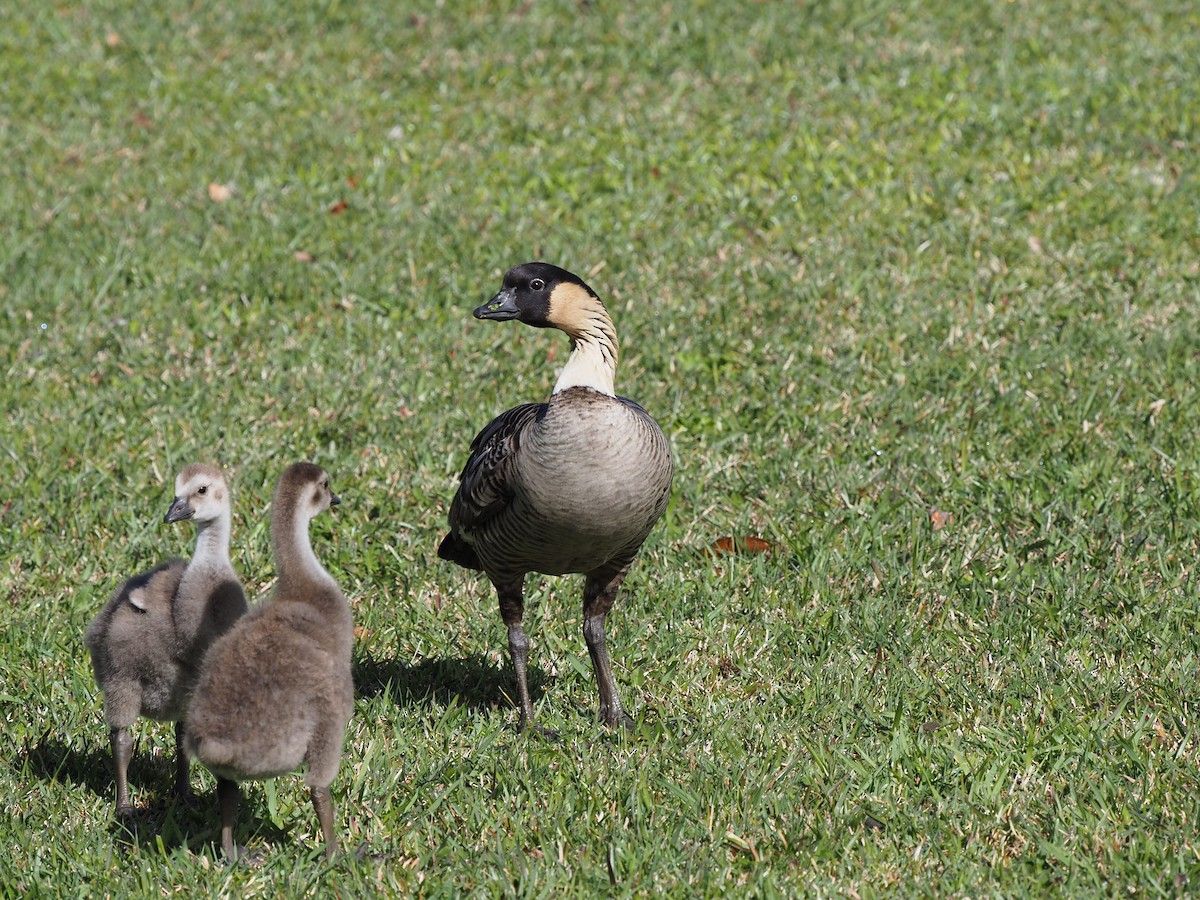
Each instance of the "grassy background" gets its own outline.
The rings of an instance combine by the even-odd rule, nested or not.
[[[1200,373],[1200,12],[1189,2],[661,2],[636,13],[616,1],[454,4],[312,2],[0,3],[0,392],[0,673],[0,880],[6,894],[161,894],[198,883],[247,897],[323,887],[343,893],[717,895],[748,886],[760,893],[1192,893],[1200,883],[1197,716]],[[261,869],[220,867],[211,777],[196,811],[170,804],[170,729],[145,724],[130,778],[147,820],[134,841],[114,832],[107,741],[81,631],[121,577],[190,547],[190,530],[161,526],[176,469],[195,458],[223,461],[235,475],[234,561],[256,595],[273,582],[266,523],[273,479],[296,457],[326,465],[345,504],[315,526],[318,550],[355,605],[357,703],[334,796],[345,854],[328,868],[299,778],[248,787],[238,835],[266,852]],[[503,630],[487,583],[435,560],[446,508],[471,435],[502,408],[547,395],[567,348],[561,336],[470,319],[510,264],[540,257],[582,273],[609,303],[624,345],[617,387],[658,415],[679,457],[675,496],[609,622],[618,682],[639,726],[630,737],[602,732],[579,622],[579,579],[530,579],[531,661],[540,720],[564,735],[555,745],[517,735]],[[707,557],[701,551],[724,534],[769,539],[772,553]]]

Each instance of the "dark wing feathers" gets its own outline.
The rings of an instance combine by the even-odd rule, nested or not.
[[[506,506],[512,496],[507,484],[510,461],[519,447],[522,432],[543,416],[548,408],[547,403],[528,403],[513,408],[496,417],[476,436],[471,445],[471,453],[460,477],[460,485],[451,505],[449,520],[452,533],[477,527],[495,515]]]
[[[616,398],[619,402],[638,413],[642,416],[653,421],[652,417],[649,414],[642,406],[635,401],[629,398],[621,396],[617,396]]]

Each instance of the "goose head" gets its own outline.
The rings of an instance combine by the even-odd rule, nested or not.
[[[515,319],[532,326],[558,328],[573,336],[587,330],[591,316],[596,307],[602,307],[596,293],[577,276],[566,270],[544,262],[530,262],[513,267],[505,274],[500,291],[487,302],[474,310],[475,318],[502,321]]]
[[[214,466],[205,464],[190,464],[179,473],[175,482],[175,494],[171,505],[163,520],[168,523],[189,519],[202,523],[211,522],[230,513],[230,494],[224,477],[219,469]]]
[[[325,510],[340,504],[340,498],[332,491],[328,473],[320,466],[307,462],[297,462],[289,466],[281,476],[276,491],[276,503],[295,509],[304,520],[309,520]],[[279,501],[287,501],[285,505]]]

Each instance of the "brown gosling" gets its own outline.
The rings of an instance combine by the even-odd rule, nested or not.
[[[522,727],[531,726],[534,714],[527,684],[528,638],[522,628],[525,574],[584,573],[583,632],[599,689],[599,717],[607,726],[633,724],[618,699],[605,637],[605,619],[643,542],[667,506],[674,469],[669,443],[655,420],[634,401],[614,395],[618,343],[612,320],[596,293],[577,276],[553,265],[536,262],[515,266],[505,275],[500,292],[473,312],[476,319],[517,320],[537,328],[555,327],[569,336],[573,349],[548,402],[522,404],[498,416],[475,437],[449,512],[449,532],[439,546],[439,556],[469,569],[482,570],[496,589],[517,680]]]
[[[256,607],[210,649],[186,721],[186,748],[217,776],[222,848],[227,860],[236,860],[233,826],[240,797],[239,781],[268,779],[307,766],[306,782],[324,837],[327,860],[337,850],[330,785],[338,770],[345,730],[354,703],[351,664],[353,625],[350,607],[334,579],[320,564],[310,543],[309,524],[313,517],[341,501],[330,489],[327,472],[312,463],[299,462],[288,467],[280,478],[274,494],[271,528],[278,579],[273,597]]]
[[[126,581],[89,625],[84,636],[98,683],[102,689],[116,777],[116,814],[122,818],[132,814],[127,777],[133,746],[130,728],[139,716],[175,723],[176,753],[176,795],[190,800],[189,761],[184,746],[182,720],[203,659],[214,640],[224,633],[248,610],[244,591],[229,558],[231,515],[230,492],[221,471],[212,465],[190,464],[176,478],[174,499],[163,521],[170,523],[191,518],[198,531],[192,560],[172,559]]]

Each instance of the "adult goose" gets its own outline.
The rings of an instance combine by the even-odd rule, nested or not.
[[[132,815],[127,776],[133,745],[130,728],[139,716],[176,723],[176,795],[191,798],[188,757],[184,747],[182,720],[204,657],[212,643],[229,629],[248,610],[244,591],[230,561],[231,498],[226,481],[218,467],[190,463],[176,477],[174,499],[163,520],[168,523],[191,519],[197,527],[196,546],[191,560],[173,559],[125,581],[86,629],[85,638],[98,684],[102,689],[115,771],[117,816]]]
[[[499,293],[473,311],[476,319],[516,320],[538,328],[557,328],[569,337],[573,349],[548,402],[523,404],[499,415],[475,437],[449,512],[449,532],[439,546],[439,556],[466,568],[483,571],[495,587],[517,681],[523,728],[532,725],[534,714],[527,683],[528,638],[523,629],[525,574],[584,574],[583,632],[599,689],[599,717],[607,726],[632,724],[618,698],[605,636],[605,619],[642,544],[668,504],[674,469],[669,443],[655,420],[636,402],[616,395],[613,387],[619,347],[612,320],[597,294],[575,274],[546,263],[533,261],[508,270]]]

